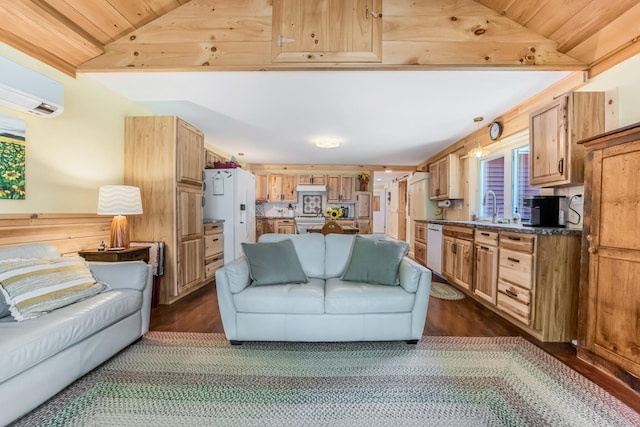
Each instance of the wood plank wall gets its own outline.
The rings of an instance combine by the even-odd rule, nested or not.
[[[96,248],[103,241],[108,244],[110,236],[110,228],[112,217],[108,216],[100,216],[96,214],[70,213],[60,214],[0,214],[0,247],[26,243],[45,242],[53,244],[58,247],[61,253],[72,253],[80,250]]]

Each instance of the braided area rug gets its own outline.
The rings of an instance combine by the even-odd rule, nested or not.
[[[18,422],[18,426],[425,426],[640,426],[640,415],[592,383],[525,340],[517,337],[479,338],[425,337],[416,346],[398,342],[348,343],[249,343],[231,347],[222,334],[169,333],[152,332]]]
[[[458,300],[466,298],[463,293],[457,289],[447,284],[435,281],[432,281],[430,291],[430,296],[441,299],[448,300]]]

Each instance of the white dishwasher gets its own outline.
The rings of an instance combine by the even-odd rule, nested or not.
[[[437,274],[441,275],[442,261],[442,224],[429,223],[427,230],[427,267]]]

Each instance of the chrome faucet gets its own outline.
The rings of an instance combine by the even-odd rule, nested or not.
[[[491,195],[493,196],[492,215],[492,223],[497,223],[497,199],[496,195],[493,190],[489,190],[484,194],[483,204],[486,204],[488,196]]]

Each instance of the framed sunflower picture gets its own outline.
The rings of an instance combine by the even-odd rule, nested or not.
[[[25,122],[22,120],[2,115],[0,115],[0,199],[4,199],[25,200]]]

